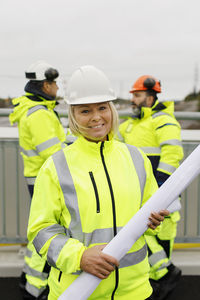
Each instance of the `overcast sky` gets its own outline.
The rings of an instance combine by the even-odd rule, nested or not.
[[[0,0],[0,6],[0,91],[0,97],[15,96],[22,94],[25,83],[24,72],[30,64],[40,59],[47,61],[58,69],[61,75],[60,86],[60,95],[64,93],[61,83],[68,78],[72,71],[81,65],[92,64],[104,71],[109,78],[118,96],[128,97],[128,91],[135,80],[141,75],[150,74],[161,80],[163,91],[159,99],[181,99],[195,88],[195,65],[196,73],[197,88],[200,89],[198,69],[200,65],[200,0],[79,0],[16,0]]]

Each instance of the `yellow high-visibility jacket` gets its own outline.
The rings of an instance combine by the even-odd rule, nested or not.
[[[43,98],[38,96],[39,101],[30,100],[34,95],[26,92],[26,95],[18,98],[13,99],[12,103],[15,106],[13,111],[9,116],[11,124],[18,122],[19,138],[19,142],[21,149],[21,154],[23,158],[24,164],[24,175],[27,179],[27,184],[34,184],[35,177],[37,176],[39,170],[46,159],[51,155],[62,148],[66,146],[64,143],[66,140],[66,135],[63,127],[59,119],[54,111],[54,108],[57,102],[52,100],[47,100]]]
[[[152,108],[142,107],[140,118],[130,118],[119,126],[119,139],[124,142],[138,147],[144,151],[151,161],[154,173],[159,186],[175,171],[183,157],[183,150],[181,142],[181,128],[174,116],[174,102],[169,102],[159,103],[157,100]]]
[[[151,163],[144,153],[135,147],[113,140],[97,143],[87,141],[84,137],[79,137],[74,143],[49,157],[40,170],[36,180],[33,200],[31,206],[28,230],[28,239],[32,241],[38,253],[44,257],[52,267],[49,279],[50,291],[49,299],[56,299],[77,277],[80,273],[80,261],[83,253],[88,247],[108,243],[154,193],[157,189],[157,184],[152,171]],[[114,299],[132,299],[143,300],[150,296],[152,290],[148,280],[149,276],[149,268],[145,238],[141,236],[120,262],[120,267],[107,278],[101,282],[89,299],[110,299],[116,285],[117,287]],[[119,277],[115,276],[117,271]]]

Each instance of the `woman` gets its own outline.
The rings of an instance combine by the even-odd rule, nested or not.
[[[116,99],[108,80],[102,72],[91,66],[85,66],[74,72],[68,82],[67,101],[69,105],[69,124],[71,130],[78,138],[72,145],[54,154],[42,167],[36,181],[29,222],[28,237],[33,243],[39,254],[45,257],[51,266],[51,271],[49,279],[50,294],[48,299],[53,300],[57,299],[62,293],[76,278],[82,270],[104,279],[88,299],[132,299],[143,300],[149,297],[152,291],[148,278],[149,267],[144,236],[138,240],[119,263],[115,258],[100,252],[105,246],[130,219],[151,196],[158,188],[152,172],[150,161],[136,148],[113,140],[114,133],[117,128],[117,113],[111,101]],[[148,231],[156,228],[168,213],[165,209],[158,214],[151,214]]]

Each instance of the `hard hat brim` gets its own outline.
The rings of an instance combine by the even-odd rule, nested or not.
[[[128,92],[131,93],[131,94],[138,91],[138,92],[141,91],[145,91],[149,90],[146,88],[142,88],[144,89],[133,89]],[[153,90],[157,93],[161,93],[161,91],[159,91],[152,89]]]
[[[112,101],[118,99],[114,96],[112,97],[109,95],[103,95],[105,96],[100,95],[102,96],[87,97],[79,98],[77,102],[77,99],[74,100],[74,102],[71,100],[67,100],[69,99],[65,98],[66,103],[69,105],[73,105],[90,104],[96,103],[107,102]]]

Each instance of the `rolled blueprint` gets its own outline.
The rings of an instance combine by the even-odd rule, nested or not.
[[[187,187],[200,172],[200,144],[184,161],[179,167],[156,192],[142,207],[118,233],[106,246],[103,250],[103,252],[114,257],[119,261],[127,252],[142,234],[147,230],[149,219],[151,212],[158,212],[163,209],[167,209]],[[93,292],[101,281],[102,280],[88,273],[83,272],[64,292],[58,299],[61,300],[86,300]]]
[[[181,202],[179,198],[175,199],[167,208],[167,210],[171,213],[176,212],[174,211],[179,211],[181,208]]]

